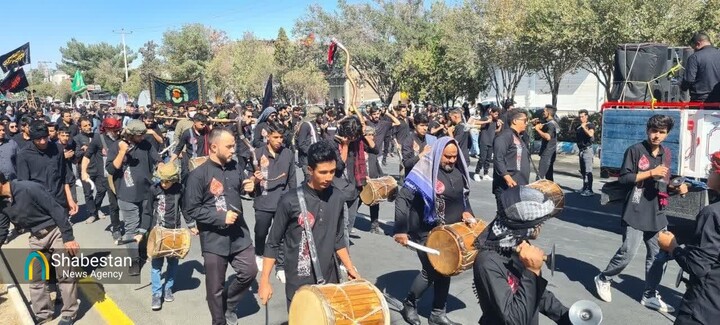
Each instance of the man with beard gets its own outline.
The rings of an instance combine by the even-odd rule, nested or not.
[[[100,210],[106,193],[108,196],[112,236],[114,241],[120,240],[121,234],[118,204],[115,189],[110,186],[108,176],[110,175],[105,168],[109,146],[114,144],[118,139],[119,132],[121,128],[121,120],[110,117],[103,118],[100,128],[100,132],[94,135],[83,155],[80,165],[81,176],[85,195],[86,208],[90,216],[104,217]],[[90,185],[91,181],[95,186],[95,193],[94,198]]]
[[[146,127],[147,131],[145,135],[145,140],[151,143],[152,147],[159,152],[164,144],[164,139],[160,130],[158,126],[153,112],[147,112],[142,116],[142,120]]]
[[[20,132],[14,134],[13,139],[18,145],[18,150],[22,149],[28,145],[32,143],[30,135],[30,125],[33,120],[30,117],[24,116],[20,118],[20,122],[16,124],[20,127]]]
[[[409,240],[425,244],[430,231],[437,226],[462,222],[472,224],[476,222],[469,201],[469,176],[466,162],[459,151],[457,141],[450,137],[442,137],[433,144],[428,152],[413,168],[406,178],[404,186],[400,189],[396,201],[395,211],[394,240],[403,246],[407,246]],[[451,278],[440,274],[432,267],[426,253],[418,250],[417,254],[423,268],[415,278],[403,304],[402,316],[408,324],[421,325],[417,310],[417,301],[431,285],[435,288],[429,325],[460,325],[447,318],[446,305]]]
[[[266,142],[267,132],[267,127],[268,123],[275,122],[278,118],[278,113],[274,107],[266,107],[263,111],[258,118],[253,134],[252,143],[253,147],[258,148],[265,146]]]
[[[451,126],[448,129],[448,135],[454,137],[457,141],[461,152],[466,161],[469,161],[470,134],[468,125],[463,121],[463,110],[459,108],[453,110],[448,114],[450,121]]]
[[[554,180],[553,174],[554,170],[554,163],[556,158],[557,146],[557,136],[560,130],[559,124],[554,118],[557,110],[553,105],[546,105],[543,114],[544,124],[540,123],[535,124],[534,128],[535,130],[542,140],[541,143],[539,168],[537,177],[540,179]]]
[[[199,114],[194,114],[193,120],[193,126],[189,129],[185,130],[180,137],[178,145],[175,148],[172,156],[170,162],[174,162],[182,152],[181,168],[182,172],[181,177],[181,182],[185,180],[189,171],[190,161],[193,158],[209,156],[209,134],[207,125],[208,119],[205,115]]]
[[[546,288],[548,283],[540,274],[545,254],[538,247],[530,245],[527,241],[537,239],[543,222],[550,218],[555,208],[554,202],[546,197],[542,192],[524,185],[520,185],[502,192],[501,199],[505,208],[485,229],[476,240],[475,245],[479,252],[473,264],[474,288],[483,313],[478,324],[484,325],[507,324],[519,324],[538,325],[540,312],[558,324],[571,325],[568,315],[568,309]]]
[[[375,132],[374,140],[375,140],[378,151],[387,154],[388,148],[385,147],[386,139],[390,137],[391,135],[392,128],[401,124],[399,120],[394,116],[390,114],[386,115],[390,121],[381,119],[381,110],[376,106],[371,106],[368,111],[369,114],[365,124],[374,128]]]
[[[344,194],[332,186],[338,159],[333,143],[328,141],[320,141],[310,146],[308,158],[308,179],[302,186],[283,195],[280,199],[264,252],[263,271],[259,281],[258,295],[262,304],[266,305],[271,297],[273,291],[269,280],[272,268],[279,256],[284,254],[287,279],[285,290],[288,309],[296,291],[302,286],[316,284],[321,279],[328,283],[339,283],[340,278],[336,265],[336,257],[345,266],[351,279],[358,279],[359,275],[351,260],[347,247],[346,234],[343,212],[345,199]],[[309,248],[310,233],[318,256],[311,256]],[[317,260],[317,268],[310,260]],[[305,220],[310,228],[305,227]]]
[[[70,136],[73,137],[79,132],[78,127],[73,122],[72,115],[73,111],[69,109],[68,109],[64,111],[63,110],[61,117],[59,121],[57,121],[58,129],[63,126],[67,128],[70,132]],[[42,120],[45,121],[44,117]]]
[[[413,119],[413,124],[415,131],[411,134],[407,136],[402,144],[402,166],[405,171],[404,177],[408,175],[417,162],[421,160],[426,155],[430,153],[430,148],[436,139],[434,136],[427,134],[429,121],[427,115],[423,113],[416,113]]]
[[[509,127],[502,131],[495,138],[493,144],[493,156],[494,154],[492,191],[495,196],[498,214],[504,210],[500,197],[504,190],[520,185],[525,185],[529,184],[530,167],[530,153],[522,137],[525,132],[527,125],[527,117],[523,111],[513,109],[506,113],[506,118],[509,122]]]
[[[129,255],[132,259],[128,274],[132,276],[140,275],[140,260],[136,235],[140,235],[138,229],[148,193],[149,192],[155,166],[160,161],[157,153],[149,142],[144,139],[146,128],[144,123],[138,120],[132,120],[127,125],[124,131],[122,139],[110,145],[108,149],[107,161],[105,167],[108,173],[112,175],[118,202],[120,214],[125,224],[125,234],[116,244],[125,244]]]
[[[74,187],[74,178],[71,170],[68,170],[67,160],[62,144],[48,141],[48,134],[47,127],[44,121],[33,121],[29,127],[31,142],[25,147],[20,150],[17,157],[17,175],[19,180],[31,180],[43,184],[46,189],[55,199],[59,204],[68,210],[70,215],[73,216],[78,212],[78,206],[74,200],[72,194]]]
[[[208,161],[195,169],[188,177],[184,198],[184,211],[196,221],[199,232],[206,279],[206,298],[212,319],[212,325],[237,324],[237,315],[235,310],[243,292],[250,287],[257,274],[257,266],[255,262],[251,234],[244,219],[240,195],[241,191],[253,193],[257,180],[253,177],[243,180],[243,174],[238,168],[238,164],[232,158],[236,149],[235,137],[225,129],[214,129],[209,136],[210,152]],[[226,272],[229,263],[235,272],[228,287],[225,291]]]
[[[75,161],[80,163],[78,169],[81,181],[82,181],[82,159],[87,151],[94,136],[92,132],[92,126],[90,120],[86,117],[82,117],[79,122],[80,126],[80,133],[73,138],[75,145],[76,143]],[[88,216],[85,222],[88,223],[94,223],[98,218],[97,212],[94,206],[92,198],[92,194],[93,188],[86,180],[82,182],[84,195],[86,199],[85,204],[88,214]],[[86,200],[89,196],[92,200]]]

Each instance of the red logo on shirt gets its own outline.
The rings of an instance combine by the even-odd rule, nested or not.
[[[650,166],[650,163],[648,157],[643,154],[638,163],[638,166],[639,170],[644,171],[648,170]]]
[[[511,289],[514,295],[519,287],[520,281],[516,276],[509,272],[508,273],[507,278],[507,282]]]
[[[211,194],[215,196],[219,196],[223,194],[224,190],[223,184],[221,182],[214,178],[212,178],[209,188]]]
[[[435,184],[435,193],[439,195],[439,194],[443,194],[445,190],[445,185],[439,180],[437,180]]]
[[[312,227],[313,227],[315,220],[315,218],[313,214],[309,211],[307,213],[308,218],[308,222],[311,228]],[[298,217],[298,223],[300,227],[304,229],[304,216],[301,212]]]

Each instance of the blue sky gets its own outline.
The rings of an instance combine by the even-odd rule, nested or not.
[[[121,44],[121,37],[112,31],[123,29],[134,32],[126,37],[126,45],[136,53],[139,47],[147,41],[153,40],[160,44],[163,32],[169,29],[177,29],[188,23],[201,23],[227,32],[231,39],[238,39],[247,31],[251,31],[260,38],[274,38],[279,28],[283,27],[290,33],[296,19],[306,14],[309,5],[315,3],[319,4],[328,10],[335,10],[338,0],[293,1],[289,0],[252,1],[242,0],[207,0],[197,1],[185,0],[165,1],[147,0],[143,1],[133,0],[116,1],[100,0],[24,0],[22,1],[9,1],[3,5],[4,19],[2,26],[13,31],[4,33],[0,47],[0,53],[5,53],[29,41],[31,45],[32,67],[36,67],[39,61],[51,61],[51,68],[62,59],[58,48],[64,46],[73,37],[82,42],[89,43],[107,42],[111,44]],[[361,0],[350,0],[352,4]]]

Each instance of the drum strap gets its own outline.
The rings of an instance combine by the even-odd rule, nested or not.
[[[190,158],[196,158],[197,156],[197,148],[198,150],[197,140],[194,134],[194,131],[192,126],[189,130],[190,137],[191,141],[192,153],[192,157]]]
[[[301,211],[300,216],[303,221],[303,227],[308,241],[309,251],[313,269],[315,270],[316,279],[318,284],[325,284],[326,282],[323,276],[321,266],[317,254],[317,250],[315,245],[314,238],[312,232],[312,228],[309,223],[308,212],[304,195],[303,186],[301,185],[296,188],[299,203]]]

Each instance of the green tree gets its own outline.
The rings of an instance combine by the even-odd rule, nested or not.
[[[142,87],[149,87],[151,79],[151,76],[155,76],[162,77],[162,62],[157,55],[159,45],[152,40],[145,43],[139,50],[142,57],[142,62],[136,72],[138,73]]]
[[[206,67],[213,58],[212,40],[213,30],[201,24],[190,24],[184,26],[179,30],[169,30],[164,33],[160,53],[166,60],[166,68],[172,79],[185,80],[194,79],[205,74]]]
[[[86,84],[99,84],[104,88],[112,88],[119,89],[119,85],[107,84],[103,84],[104,81],[110,80],[114,80],[116,76],[103,76],[97,75],[97,72],[106,72],[119,73],[118,77],[124,78],[124,70],[123,49],[121,45],[111,45],[104,42],[96,44],[85,44],[73,38],[67,42],[66,47],[60,47],[62,58],[58,68],[69,75],[73,75],[77,69],[82,70]],[[128,65],[132,63],[136,57],[132,50],[128,49],[127,57]],[[98,69],[101,63],[105,66],[102,69]]]
[[[97,63],[97,65],[89,70],[87,74],[95,76],[93,82],[101,85],[103,90],[113,93],[118,93],[122,86],[124,79],[124,67],[119,67],[113,64],[113,61],[109,59],[103,59]]]
[[[148,84],[143,82],[140,69],[134,69],[129,72],[129,77],[128,81],[123,83],[120,90],[128,94],[132,98],[137,98],[141,91],[148,88]]]
[[[248,34],[241,40],[229,43],[222,47],[208,66],[208,74],[209,82],[223,95],[227,93],[231,94],[238,98],[261,98],[264,92],[265,83],[269,75],[274,72],[275,65],[273,56],[274,48],[269,42],[256,39],[252,34]]]

